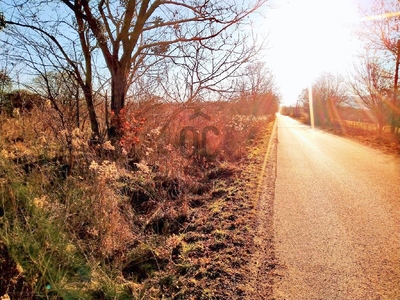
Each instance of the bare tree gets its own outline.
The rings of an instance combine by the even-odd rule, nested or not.
[[[262,45],[257,46],[248,42],[248,36],[251,34],[246,32],[242,33],[222,32],[218,38],[201,41],[196,41],[183,45],[177,55],[169,56],[163,63],[163,68],[160,69],[156,79],[159,83],[160,91],[164,99],[169,102],[175,103],[176,108],[167,118],[163,128],[164,131],[171,121],[184,110],[189,109],[198,109],[198,103],[206,99],[212,101],[223,99],[230,99],[237,90],[237,85],[231,84],[243,75],[243,67],[254,59],[262,46]]]
[[[235,91],[238,92],[237,99],[240,109],[246,111],[246,113],[257,116],[259,115],[272,114],[278,111],[279,101],[279,96],[276,88],[273,74],[268,68],[264,62],[258,61],[250,63],[244,68],[244,72],[238,79],[236,84]]]
[[[356,95],[360,102],[360,104],[369,109],[375,118],[379,134],[381,133],[384,126],[387,122],[389,118],[390,104],[392,92],[391,91],[391,77],[378,61],[371,58],[365,60],[363,64],[356,68],[352,78],[349,82],[355,95]]]
[[[33,79],[32,85],[30,85],[30,89],[34,91],[37,94],[50,101],[52,106],[55,110],[62,125],[62,128],[71,131],[76,128],[80,128],[80,111],[81,113],[80,104],[80,99],[81,95],[79,86],[69,72],[63,72],[59,73],[55,72],[49,72],[44,76],[39,76]]]
[[[384,52],[391,55],[394,59],[397,55],[397,41],[399,38],[398,34],[399,30],[399,23],[400,19],[398,13],[400,10],[400,3],[396,0],[374,0],[371,10],[362,12],[366,18],[358,30],[358,35],[368,48],[376,52]]]
[[[58,48],[57,58],[69,63],[77,74],[77,80],[89,90],[94,51],[99,48],[101,54],[99,58],[105,65],[110,75],[111,83],[111,109],[114,114],[109,135],[116,140],[122,135],[119,114],[125,105],[126,96],[130,85],[136,78],[145,72],[164,57],[183,57],[184,44],[196,42],[204,45],[205,41],[218,39],[223,33],[230,32],[224,36],[228,45],[233,45],[228,41],[234,39],[239,25],[245,21],[247,16],[263,5],[268,0],[255,0],[238,4],[225,0],[221,1],[198,0],[189,2],[185,1],[144,0],[140,1],[131,0],[123,1],[116,1],[103,0],[96,2],[73,0],[63,0],[59,2],[46,2],[46,6],[42,1],[24,1],[14,0],[14,11],[19,11],[22,16],[29,12],[31,17],[8,22],[10,24],[17,24],[35,30],[41,39],[49,44],[48,48]],[[65,50],[77,51],[77,39],[72,39],[71,34],[78,34],[80,46],[79,52],[84,59],[85,65],[76,57],[67,54]],[[43,11],[39,11],[38,7],[43,10],[53,8],[56,12],[54,17],[49,13],[44,20],[36,16],[44,17]],[[215,50],[235,54],[234,50],[221,44]],[[68,11],[73,15],[74,22],[71,23]],[[67,31],[61,32],[60,24]],[[32,21],[39,20],[32,26]]]
[[[16,64],[12,58],[12,48],[8,45],[7,41],[0,40],[1,47],[0,48],[0,58],[1,56],[0,65],[0,106],[4,104],[6,94],[10,92],[14,88],[12,87],[17,87],[18,83],[18,69]],[[1,25],[0,28],[1,31]],[[5,23],[4,19],[3,20]]]
[[[5,20],[8,25],[5,31],[9,34],[10,39],[14,40],[14,48],[15,50],[14,59],[18,61],[23,61],[28,69],[30,70],[32,75],[39,76],[45,81],[52,80],[48,75],[51,77],[53,73],[67,74],[73,80],[73,84],[78,83],[83,93],[88,110],[93,135],[97,140],[100,136],[100,131],[93,100],[93,60],[92,53],[95,48],[94,39],[90,35],[85,25],[78,22],[72,22],[71,17],[67,12],[60,7],[60,3],[48,2],[46,6],[40,1],[23,2],[13,1],[9,6],[12,10],[13,20]],[[52,11],[51,15],[47,12]]]
[[[221,33],[220,38],[201,42],[195,41],[181,48],[181,53],[177,56],[172,56],[167,60],[162,74],[159,74],[158,78],[167,99],[171,101],[189,104],[198,100],[206,98],[216,100],[222,95],[226,96],[234,90],[229,79],[231,80],[239,75],[239,69],[255,55],[258,50],[253,44],[249,44],[244,35],[237,35],[235,40],[226,36],[231,33]],[[222,51],[221,47],[226,47]]]
[[[3,12],[0,12],[0,30],[4,29],[6,25],[6,24]]]
[[[364,12],[367,18],[367,21],[363,22],[359,34],[360,38],[365,42],[365,46],[368,52],[372,52],[376,54],[375,59],[380,59],[380,68],[385,69],[388,74],[391,74],[392,80],[392,84],[390,97],[391,101],[387,103],[390,107],[388,112],[390,115],[391,131],[395,132],[396,118],[400,118],[400,104],[397,98],[398,90],[399,65],[400,59],[400,38],[399,33],[400,27],[400,18],[398,14],[400,10],[400,2],[396,0],[375,0],[371,11]]]
[[[9,92],[10,91],[12,87],[12,83],[11,79],[7,73],[3,70],[0,70],[0,107],[4,104],[5,96],[6,92]]]
[[[349,103],[350,99],[347,87],[342,77],[329,73],[323,73],[317,78],[311,86],[312,92],[312,101],[315,124],[320,125],[325,125],[329,124],[336,119],[339,119],[338,108]],[[300,95],[299,100],[305,108],[308,108],[310,104],[309,93],[308,89],[304,89]]]

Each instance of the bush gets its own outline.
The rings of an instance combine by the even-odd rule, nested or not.
[[[0,209],[0,264],[12,268],[0,275],[1,286],[0,293],[12,292],[11,298],[91,299],[96,298],[105,299],[141,297],[147,293],[146,285],[158,273],[170,266],[171,249],[165,245],[175,235],[182,234],[193,210],[205,200],[188,201],[188,196],[191,192],[197,196],[222,197],[224,193],[212,191],[213,183],[232,173],[233,169],[222,167],[226,161],[236,161],[244,158],[247,148],[272,118],[235,115],[226,103],[209,103],[194,110],[183,110],[165,127],[161,117],[155,111],[139,118],[141,122],[134,122],[134,132],[127,135],[119,150],[108,142],[95,145],[89,145],[90,131],[86,128],[63,127],[47,113],[52,109],[48,107],[43,112],[34,106],[31,113],[13,117],[0,114]],[[172,289],[173,276],[166,275],[161,283]],[[162,109],[164,113],[173,113],[176,107],[165,104]]]

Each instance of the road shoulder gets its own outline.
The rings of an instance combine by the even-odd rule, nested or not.
[[[273,211],[275,191],[275,186],[277,162],[277,144],[278,142],[277,133],[274,129],[268,142],[269,145],[265,147],[267,151],[263,168],[260,173],[261,178],[259,182],[259,192],[255,200],[255,209],[254,232],[252,254],[252,259],[249,264],[250,276],[248,284],[246,298],[249,299],[273,299],[273,286],[280,281],[281,273],[279,265],[275,255],[273,219]]]

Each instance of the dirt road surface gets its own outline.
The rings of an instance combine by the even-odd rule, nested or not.
[[[275,254],[280,266],[281,277],[273,283],[273,299],[400,299],[400,157],[388,155],[346,139],[313,129],[287,117],[278,116],[277,175],[275,185],[275,193],[273,218]]]

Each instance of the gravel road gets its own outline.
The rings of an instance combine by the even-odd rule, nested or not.
[[[273,220],[276,258],[281,266],[281,279],[274,283],[273,294],[276,299],[400,299],[400,157],[388,155],[346,139],[313,129],[287,117],[278,116],[277,178],[276,178]]]

